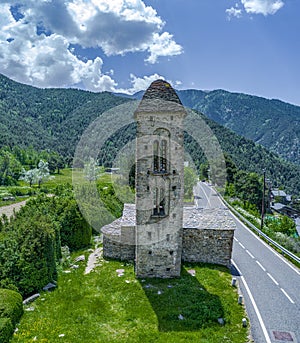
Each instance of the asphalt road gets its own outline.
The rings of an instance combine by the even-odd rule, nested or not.
[[[241,222],[232,214],[237,226],[234,236],[233,252],[232,259],[233,265],[232,272],[238,278],[239,285],[244,297],[244,301],[251,325],[251,331],[253,338],[256,343],[271,342],[273,343],[296,342],[300,343],[300,271],[264,242]],[[196,202],[196,206],[205,208],[225,207],[218,195],[210,186],[205,183],[199,182],[195,188]]]

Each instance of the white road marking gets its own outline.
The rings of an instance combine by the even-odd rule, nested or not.
[[[207,200],[207,205],[209,205],[207,208],[209,208],[210,207],[210,202],[209,198],[206,193],[206,192],[202,186],[202,188],[203,192]],[[211,195],[211,190],[209,187],[210,193]],[[201,189],[201,186],[200,187]]]
[[[299,275],[300,275],[300,271],[278,253],[265,242],[256,234],[249,228],[236,216],[230,211],[231,214],[233,218],[237,220],[246,230],[250,233],[261,243],[266,247],[274,254],[280,259],[293,270]],[[224,203],[222,198],[221,198],[218,193],[218,196],[220,200],[223,204],[226,207],[225,203]],[[200,186],[204,192],[205,194],[204,188]]]
[[[235,236],[234,239],[237,243],[238,241],[236,237]]]
[[[240,241],[239,244],[244,250],[245,248],[245,247]]]
[[[261,243],[266,247],[275,255],[279,258],[287,265],[299,275],[300,275],[300,271],[298,270],[285,259],[273,249],[266,243],[257,235],[253,232],[237,217],[231,212],[230,212],[235,219],[250,233]]]
[[[291,298],[286,292],[283,288],[280,288],[281,290],[291,303],[294,304],[295,303]]]
[[[267,274],[276,285],[278,286],[279,284],[270,273],[267,273]]]
[[[271,343],[271,340],[269,336],[268,332],[262,319],[261,315],[254,299],[246,281],[243,276],[242,276],[240,271],[234,261],[232,259],[232,263],[237,270],[240,275],[241,275],[240,277],[244,285],[249,297],[254,309],[258,319],[267,343]]]
[[[256,262],[260,267],[263,271],[267,271],[266,270],[260,262],[256,260]]]
[[[246,249],[246,251],[250,257],[254,259],[254,257],[249,250]]]

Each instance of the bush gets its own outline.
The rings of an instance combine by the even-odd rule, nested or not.
[[[22,187],[10,187],[9,190],[12,195],[17,196],[30,196],[35,194],[35,190],[30,187],[26,186]]]
[[[14,331],[14,328],[10,319],[8,318],[0,318],[0,342],[3,343],[8,343]]]
[[[0,318],[9,318],[14,326],[17,324],[23,313],[23,309],[22,296],[17,292],[11,290],[5,289],[0,289]]]
[[[67,245],[72,251],[87,247],[91,241],[92,230],[90,226],[83,217],[79,210],[78,206],[75,200],[70,199],[67,204],[63,212],[59,218],[59,221],[61,225],[61,245]]]

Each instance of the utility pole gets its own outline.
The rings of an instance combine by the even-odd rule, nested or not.
[[[265,206],[265,180],[266,172],[264,168],[263,173],[263,192],[262,199],[261,216],[261,223],[260,228],[262,231],[263,227],[264,218]]]

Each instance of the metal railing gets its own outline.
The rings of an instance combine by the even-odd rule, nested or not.
[[[261,236],[267,241],[281,251],[282,254],[288,256],[295,261],[300,264],[300,258],[285,248],[280,245],[280,244],[273,240],[268,236],[249,221],[242,215],[230,205],[226,202],[220,194],[218,194],[226,206],[240,219],[252,229],[257,232],[259,236]]]

